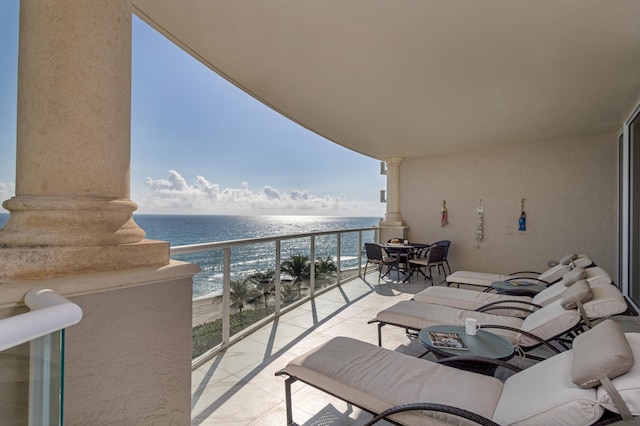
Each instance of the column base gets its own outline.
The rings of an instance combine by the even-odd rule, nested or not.
[[[409,228],[402,223],[398,224],[390,224],[386,222],[382,221],[379,224],[379,239],[381,243],[386,243],[390,239],[395,238],[399,238],[404,239]]]
[[[67,246],[55,246],[0,248],[0,284],[5,284],[20,280],[29,280],[60,277],[85,273],[110,271],[147,266],[163,266],[169,264],[169,254],[170,246],[168,242],[151,240],[144,240],[137,243],[120,245],[79,247]]]
[[[3,207],[10,212],[10,219],[0,231],[0,248],[14,248],[53,246],[94,246],[136,243],[144,240],[145,232],[133,221],[133,212],[138,208],[131,199],[103,197],[49,196],[16,196],[3,203]]]

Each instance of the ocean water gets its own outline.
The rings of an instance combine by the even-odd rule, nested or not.
[[[139,226],[145,230],[147,239],[168,241],[173,246],[263,237],[272,237],[322,231],[332,231],[376,226],[381,218],[375,217],[276,216],[170,215],[149,215],[135,214],[134,219]],[[221,249],[206,252],[175,256],[174,259],[198,264],[203,271],[194,277],[193,298],[222,293],[223,253]],[[232,277],[243,277],[259,271],[275,270],[275,242],[232,247],[231,262]],[[341,234],[341,270],[357,267],[358,263],[357,255],[359,243],[357,231]],[[281,261],[295,254],[310,255],[310,237],[284,240],[281,245]],[[330,257],[335,260],[337,256],[337,237],[333,235],[315,237],[315,245],[316,257]],[[363,232],[363,242],[373,241],[374,235],[372,231]],[[8,220],[9,214],[0,213],[0,227]]]

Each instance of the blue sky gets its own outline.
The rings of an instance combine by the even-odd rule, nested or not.
[[[385,178],[379,175],[379,162],[341,147],[293,123],[249,96],[192,58],[137,18],[133,17],[131,168],[131,197],[139,206],[139,213],[248,214],[284,214],[384,216],[385,206],[379,202],[379,190],[386,188]],[[14,196],[15,164],[18,28],[18,0],[2,0],[0,9],[0,200]]]

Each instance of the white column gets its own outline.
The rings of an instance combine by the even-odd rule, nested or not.
[[[385,242],[392,238],[405,238],[406,234],[407,228],[402,217],[400,204],[400,190],[401,186],[400,179],[400,167],[403,159],[398,157],[395,157],[385,160],[387,167],[387,189],[386,191],[387,197],[385,218],[379,223],[380,229],[380,233],[379,238],[381,242]]]
[[[168,262],[168,250],[139,247],[117,250],[113,247],[143,242],[145,234],[131,218],[137,206],[130,198],[131,25],[132,15],[131,0],[22,0],[20,12],[16,186],[16,196],[2,204],[10,213],[10,220],[0,231],[0,264],[7,273],[4,277],[39,278],[78,272],[115,269]]]
[[[395,157],[386,160],[387,168],[387,193],[386,212],[384,221],[381,223],[391,226],[404,226],[404,222],[402,218],[400,204],[400,166],[402,162],[402,158]]]

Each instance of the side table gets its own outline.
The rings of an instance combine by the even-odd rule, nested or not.
[[[499,294],[534,297],[538,293],[547,288],[545,285],[523,281],[496,281],[492,283],[491,288],[495,290]]]
[[[488,358],[505,361],[513,357],[515,350],[513,345],[506,339],[500,336],[481,329],[477,331],[477,335],[466,335],[464,326],[444,325],[437,325],[422,329],[419,333],[418,337],[419,341],[439,359],[455,356],[474,356]],[[437,347],[433,346],[432,342],[429,336],[430,331],[434,332],[457,333],[468,348],[467,350]],[[497,367],[496,365],[488,364],[482,362],[466,361],[462,361],[449,364],[454,367],[493,376]]]

